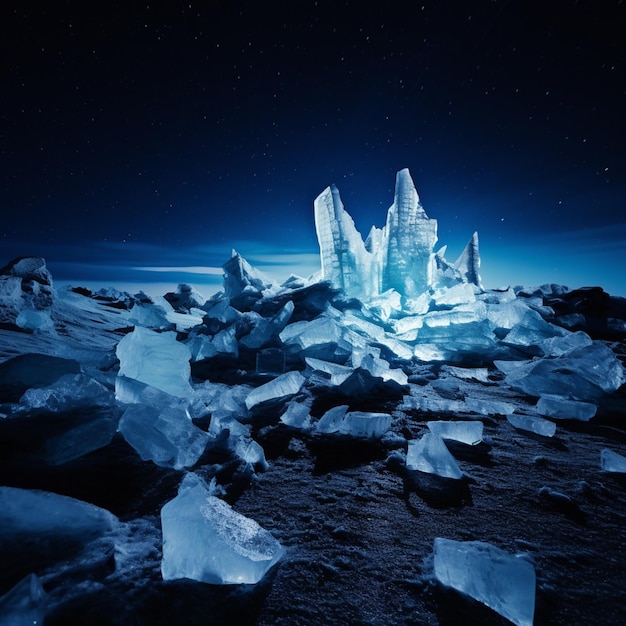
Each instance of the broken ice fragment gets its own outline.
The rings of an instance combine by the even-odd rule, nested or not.
[[[122,338],[117,346],[116,353],[120,361],[119,375],[134,379],[162,390],[174,396],[185,397],[192,395],[192,390],[189,383],[191,354],[189,348],[176,340],[176,333],[172,332],[158,333],[152,330],[141,327],[136,327],[133,332]]]
[[[207,485],[195,474],[188,474],[184,479],[175,498],[164,505],[161,511],[161,518],[163,534],[163,554],[161,568],[163,580],[186,578],[213,584],[254,584],[260,581],[266,573],[283,555],[284,549],[272,535],[255,521],[236,512],[225,502],[212,494]]]
[[[263,385],[252,390],[246,398],[245,403],[248,410],[263,402],[271,400],[278,400],[297,394],[306,379],[297,371],[292,371],[286,373]]]
[[[323,416],[320,418],[315,427],[316,432],[329,434],[340,431],[339,430],[343,419],[348,409],[348,405],[341,405],[332,408],[325,412]]]
[[[281,415],[280,419],[282,423],[293,428],[305,429],[309,429],[311,425],[311,419],[310,412],[312,399],[307,399],[306,401],[302,402],[293,401],[289,403],[285,412]]]
[[[149,460],[162,467],[170,467],[178,470],[194,465],[204,451],[210,436],[193,424],[187,411],[181,407],[172,406],[161,409],[150,405],[134,404],[126,409],[119,422],[118,429],[143,460]]]
[[[434,544],[434,571],[436,579],[443,585],[454,589],[484,604],[503,616],[517,626],[532,626],[534,617],[536,577],[533,565],[522,557],[510,554],[488,543],[477,541],[462,542],[436,537]]]
[[[607,448],[602,449],[600,454],[601,460],[601,467],[602,471],[626,474],[626,457],[614,452]]]
[[[588,402],[572,400],[555,395],[550,395],[546,394],[541,396],[538,401],[536,407],[537,411],[542,415],[549,417],[560,419],[573,419],[583,421],[587,421],[595,416],[597,409],[596,405]]]
[[[438,435],[443,439],[458,441],[465,444],[472,445],[476,445],[482,441],[483,425],[482,421],[428,421],[427,425],[430,431]]]
[[[44,624],[47,604],[46,594],[37,576],[32,572],[0,598],[0,626],[35,626]]]
[[[523,430],[547,437],[552,437],[556,431],[556,426],[554,422],[536,416],[516,414],[507,414],[507,420],[517,429]]]
[[[412,440],[408,442],[408,449],[406,459],[406,469],[419,471],[440,476],[445,478],[460,479],[463,475],[459,467],[454,458],[448,450],[442,438],[438,435],[430,432],[424,434],[420,440]]]
[[[391,425],[391,415],[384,413],[377,413],[357,411],[353,411],[345,414],[339,425],[339,433],[364,438],[380,438],[388,431]]]

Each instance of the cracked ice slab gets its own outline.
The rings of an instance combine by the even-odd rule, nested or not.
[[[212,494],[210,489],[196,474],[188,474],[183,480],[176,497],[164,505],[161,511],[161,518],[163,533],[163,554],[161,568],[163,579],[168,580],[186,578],[212,584],[257,584],[266,573],[284,555],[284,549],[271,533],[260,526],[257,522],[238,513],[225,502]]]
[[[436,537],[434,544],[434,571],[436,579],[443,585],[454,589],[484,604],[509,620],[517,626],[532,626],[534,616],[536,577],[533,565],[522,557],[510,554],[488,543],[477,541],[462,542]]]
[[[556,431],[556,424],[549,420],[539,417],[517,414],[507,414],[507,419],[515,428],[547,437],[552,437]]]

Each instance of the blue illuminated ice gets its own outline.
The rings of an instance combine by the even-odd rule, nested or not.
[[[397,172],[393,205],[388,210],[386,224],[382,229],[372,227],[365,243],[351,218],[345,210],[338,191],[334,185],[324,190],[314,202],[316,228],[320,249],[322,278],[330,281],[350,296],[366,300],[393,293],[408,299],[417,298],[438,283],[445,287],[453,286],[457,283],[471,284],[480,290],[478,235],[474,234],[468,245],[454,264],[446,262],[441,252],[437,258],[433,249],[437,241],[437,221],[428,217],[423,208],[408,169]],[[462,299],[467,298],[463,289]]]
[[[601,462],[601,467],[602,471],[626,474],[626,457],[615,452],[607,448],[602,449],[600,454]]]
[[[188,412],[181,406],[158,407],[141,404],[132,404],[126,409],[119,422],[118,429],[143,460],[150,461],[161,467],[170,467],[178,470],[194,465],[204,451],[209,440],[209,435],[193,424]]]
[[[537,416],[518,414],[513,413],[506,416],[509,423],[518,429],[534,433],[541,436],[550,437],[554,436],[556,429],[556,424],[549,420]]]
[[[304,383],[305,379],[299,371],[291,371],[277,377],[273,380],[252,390],[246,398],[245,403],[248,410],[262,403],[267,401],[284,399],[297,394]]]
[[[406,459],[406,467],[410,470],[414,470],[447,478],[458,479],[462,478],[463,474],[454,458],[448,450],[442,438],[438,435],[431,432],[427,432],[418,440],[412,440],[408,442],[408,447]]]
[[[430,431],[438,435],[443,439],[454,440],[469,445],[476,445],[482,441],[483,425],[482,421],[445,421],[428,421],[427,425]]]
[[[182,482],[177,496],[162,507],[161,518],[163,537],[163,553],[161,567],[163,579],[169,580],[185,578],[212,584],[254,584],[260,581],[266,573],[284,555],[284,549],[272,535],[255,521],[238,513],[224,501],[212,494],[212,490],[196,474],[188,474]]]
[[[161,333],[138,326],[130,333],[122,338],[117,346],[116,353],[120,362],[119,377],[127,377],[152,386],[174,396],[183,397],[188,397],[193,393],[190,384],[190,363],[191,353],[188,347],[177,340],[175,332],[165,332]]]
[[[434,544],[434,573],[437,580],[443,585],[454,589],[484,604],[503,616],[517,626],[532,626],[534,617],[536,577],[533,565],[521,555],[512,555],[488,543],[477,541],[457,541],[436,537]]]

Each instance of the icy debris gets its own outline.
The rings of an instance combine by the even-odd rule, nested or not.
[[[229,299],[225,298],[212,305],[210,305],[203,319],[203,322],[211,332],[217,332],[221,327],[229,325],[241,318],[243,316],[240,312],[230,305]]]
[[[543,358],[515,365],[508,361],[506,366],[500,360],[493,363],[506,374],[506,382],[514,388],[518,389],[532,396],[555,395],[582,401],[594,401],[617,390],[624,383],[624,369],[620,361],[609,347],[600,343],[593,343],[592,345],[574,349],[564,355],[553,358]]]
[[[388,431],[391,425],[391,415],[385,413],[381,413],[357,411],[353,411],[345,414],[339,425],[339,433],[360,438],[380,438]]]
[[[444,439],[457,441],[469,445],[476,445],[482,441],[483,427],[483,423],[479,421],[428,421],[427,425],[430,431]]]
[[[329,381],[331,385],[336,386],[340,385],[353,373],[354,368],[310,357],[305,357],[306,364],[314,370],[322,372],[329,376]]]
[[[297,394],[304,383],[306,379],[297,371],[292,371],[281,375],[271,381],[252,390],[246,398],[245,403],[248,410],[263,402],[273,400],[280,400],[288,397]]]
[[[227,298],[232,299],[242,296],[250,296],[251,300],[259,299],[263,291],[271,288],[273,284],[271,280],[261,272],[253,267],[236,251],[232,250],[231,258],[227,262],[223,264],[224,273],[224,291]]]
[[[113,392],[103,385],[87,375],[80,374],[65,374],[48,387],[27,389],[20,399],[20,410],[27,411],[38,409],[53,412],[71,411],[80,408],[100,406],[112,406],[115,400]]]
[[[544,394],[539,399],[536,405],[537,412],[545,416],[560,419],[573,419],[581,421],[588,421],[595,416],[597,409],[596,405],[589,402],[585,402],[573,400],[555,395]]]
[[[15,322],[18,327],[31,331],[48,331],[54,329],[54,323],[48,310],[41,310],[23,309],[17,316]]]
[[[271,319],[261,318],[249,334],[241,338],[240,342],[244,346],[251,349],[258,349],[268,344],[276,338],[283,330],[287,325],[294,311],[294,303],[290,299]]]
[[[580,331],[568,333],[568,334],[547,339],[543,341],[542,346],[545,354],[551,356],[561,356],[576,348],[581,348],[590,346],[594,343],[587,333]]]
[[[454,458],[448,450],[442,438],[438,435],[431,432],[427,432],[418,440],[412,440],[408,442],[408,447],[406,459],[406,467],[410,470],[415,470],[430,474],[434,474],[446,478],[458,479],[462,478],[463,474]]]
[[[175,311],[182,313],[189,313],[193,308],[200,309],[205,303],[205,299],[192,285],[184,283],[179,284],[174,292],[169,292],[164,295],[164,299],[173,307]]]
[[[315,426],[315,431],[319,433],[329,434],[339,432],[342,421],[349,407],[348,405],[340,405],[327,410],[318,421]]]
[[[337,321],[326,315],[321,315],[311,321],[300,321],[287,325],[280,335],[280,339],[285,346],[300,353],[304,356],[310,355],[321,356],[320,352],[326,353],[331,357],[342,336],[341,328]]]
[[[293,401],[288,404],[287,408],[280,418],[282,423],[293,428],[308,430],[311,426],[311,419],[310,412],[312,401],[311,397],[302,402]]]
[[[515,347],[532,355],[542,356],[547,353],[545,348],[546,342],[569,334],[570,332],[558,326],[549,323],[544,320],[538,312],[532,309],[527,309],[522,320],[513,326],[513,327],[503,340],[503,343],[509,346]]]
[[[511,413],[506,416],[509,423],[516,428],[522,430],[530,432],[547,437],[553,437],[556,431],[556,424],[549,420],[534,416]]]
[[[448,373],[457,378],[464,380],[476,381],[485,383],[489,383],[489,371],[487,367],[473,368],[459,367],[448,365],[443,365],[441,368],[441,373]]]
[[[40,626],[44,624],[47,606],[47,597],[39,579],[35,574],[31,573],[23,579],[5,594],[0,597],[0,626]]]
[[[212,584],[257,584],[266,573],[284,555],[284,549],[272,535],[255,521],[236,512],[224,501],[212,494],[211,490],[196,474],[188,474],[182,482],[177,496],[162,507],[161,518],[163,533],[163,554],[161,568],[163,579],[169,580],[185,578]]]
[[[236,331],[235,326],[219,331],[211,337],[207,335],[198,333],[189,338],[185,345],[189,347],[193,362],[200,361],[220,355],[222,356],[227,355],[237,358],[239,353],[239,346],[236,337]]]
[[[159,333],[142,327],[136,327],[133,332],[122,338],[118,344],[116,354],[120,361],[119,376],[131,378],[160,389],[174,396],[185,397],[192,395],[192,389],[189,383],[191,354],[189,348],[176,340],[176,333],[172,332]]]
[[[9,359],[0,364],[0,401],[7,402],[17,402],[27,389],[47,387],[66,374],[80,374],[80,364],[75,360],[42,354],[26,353]]]
[[[475,289],[475,285],[468,283],[460,283],[450,287],[443,287],[435,290],[432,295],[433,302],[437,307],[454,306],[471,303],[476,300]]]
[[[269,466],[265,458],[264,451],[261,445],[257,442],[251,439],[240,437],[237,441],[234,448],[235,454],[247,464],[255,468],[266,470]]]
[[[168,313],[173,309],[167,301],[163,299],[163,304],[157,304],[153,302],[148,302],[136,301],[128,313],[128,322],[133,325],[140,327],[156,329],[172,329],[172,324],[168,318]]]
[[[532,626],[534,617],[536,577],[533,565],[522,556],[512,555],[490,544],[479,541],[462,542],[436,537],[434,544],[434,573],[437,580],[443,585],[454,589],[484,604],[518,626]]]
[[[601,467],[602,471],[617,473],[626,474],[626,457],[623,456],[607,448],[603,448],[600,453]]]
[[[195,464],[204,451],[209,440],[209,435],[193,424],[188,413],[184,408],[171,406],[160,409],[154,406],[135,404],[128,407],[120,419],[118,430],[144,461],[151,461],[162,467],[168,467],[180,470]]]
[[[119,524],[118,518],[104,509],[80,500],[50,492],[15,488],[5,486],[0,488],[0,536],[3,544],[9,545],[27,542],[31,545],[40,545],[42,550],[62,550],[61,546],[66,542],[73,544],[83,544],[117,529]]]
[[[361,361],[359,367],[369,372],[374,378],[382,378],[383,381],[394,381],[399,385],[403,386],[408,384],[408,378],[401,368],[390,368],[390,364],[386,360],[376,357],[371,354],[367,354]]]

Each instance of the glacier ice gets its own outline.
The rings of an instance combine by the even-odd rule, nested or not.
[[[177,340],[175,332],[165,332],[161,333],[138,326],[133,331],[122,338],[117,345],[116,354],[120,361],[119,376],[130,378],[157,388],[169,394],[180,397],[188,397],[193,393],[189,382],[191,353],[188,347]]]
[[[626,474],[626,457],[623,456],[607,448],[603,448],[600,453],[601,468],[603,471],[624,474]]]
[[[39,579],[36,574],[30,573],[0,598],[0,626],[40,626],[44,624],[47,606],[47,596]]]
[[[412,440],[408,442],[408,448],[406,458],[406,465],[407,469],[420,471],[425,473],[437,475],[446,478],[458,479],[462,478],[463,474],[454,458],[446,446],[442,438],[438,435],[431,432],[427,432],[418,440]]]
[[[482,289],[479,273],[480,261],[477,232],[473,236],[455,264],[446,262],[441,253],[437,259],[433,249],[437,241],[437,221],[428,217],[423,208],[408,169],[397,171],[393,204],[389,208],[385,226],[381,229],[372,227],[365,242],[356,228],[353,220],[345,210],[338,191],[334,185],[325,189],[315,200],[314,207],[316,229],[320,250],[322,279],[330,281],[350,296],[368,300],[391,290],[407,299],[416,298],[438,283],[468,283]]]
[[[470,445],[476,445],[482,441],[483,425],[482,421],[430,421],[426,423],[430,431],[444,439],[456,441]]]
[[[119,421],[118,429],[129,444],[133,447],[143,460],[149,460],[162,467],[170,467],[178,470],[194,465],[204,451],[209,440],[209,435],[193,424],[187,411],[182,407],[170,406],[162,408],[141,404],[132,404],[125,411]]]
[[[163,537],[163,552],[161,568],[163,579],[169,580],[185,578],[212,584],[254,584],[260,581],[266,573],[284,555],[284,549],[272,535],[255,521],[238,513],[225,502],[211,493],[209,488],[196,474],[188,474],[182,481],[177,496],[162,507],[161,518]]]
[[[556,429],[556,424],[553,422],[540,417],[529,415],[517,414],[513,413],[506,416],[509,423],[511,423],[515,428],[534,433],[541,436],[550,437],[554,436]]]
[[[339,433],[359,438],[368,438],[372,439],[382,437],[389,429],[391,425],[391,415],[386,413],[357,411],[352,411],[345,414],[339,425]]]
[[[488,543],[480,541],[456,541],[437,537],[434,542],[434,573],[437,580],[443,585],[454,589],[484,604],[506,618],[517,626],[532,626],[534,617],[536,577],[533,565],[522,556],[510,554]]]

